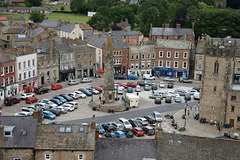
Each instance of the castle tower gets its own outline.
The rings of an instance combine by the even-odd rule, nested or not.
[[[217,9],[226,9],[227,4],[227,0],[215,0],[214,3],[214,8]]]
[[[107,40],[106,53],[105,60],[104,65],[105,63],[104,72],[104,76],[103,95],[106,104],[107,103],[111,103],[115,102],[115,96],[114,79],[114,72],[113,57],[113,53],[112,38],[110,34],[109,33]]]

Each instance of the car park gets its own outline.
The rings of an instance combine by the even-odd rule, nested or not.
[[[167,92],[167,96],[175,97],[176,95],[174,91],[167,91],[166,94]]]
[[[13,115],[18,116],[29,116],[33,115],[29,112],[21,111],[15,114]]]
[[[57,90],[62,88],[62,85],[60,84],[53,84],[51,87],[52,90]]]
[[[138,80],[138,77],[134,75],[127,75],[127,79],[132,80]]]
[[[148,122],[146,118],[141,117],[137,117],[136,120],[140,122],[139,123],[143,126],[149,125],[148,124]]]
[[[139,81],[136,83],[140,86],[144,86],[145,85],[144,81]]]
[[[200,92],[200,87],[195,87],[191,89],[196,90],[199,92]]]
[[[154,101],[156,105],[157,104],[161,104],[161,98],[160,97],[156,97]]]
[[[52,97],[55,99],[57,99],[64,103],[68,101],[67,100],[60,96],[56,96],[56,95]]]
[[[139,122],[138,120],[134,119],[130,119],[128,120],[132,126],[133,127],[140,127],[141,129],[142,126]]]
[[[119,118],[118,121],[123,125],[125,129],[131,129],[132,127],[132,126],[128,120],[124,118]]]
[[[120,131],[113,131],[114,134],[115,132],[116,137],[119,138],[126,138],[126,136],[124,132]]]
[[[192,83],[192,80],[187,78],[180,77],[179,80],[179,82],[186,83]]]
[[[172,96],[166,96],[165,101],[165,103],[171,103],[172,101]]]
[[[79,91],[80,91],[87,95],[88,96],[92,96],[92,93],[86,89],[84,89],[80,88]]]
[[[67,95],[75,100],[75,99],[78,99],[81,96],[75,92],[72,93],[68,93]],[[86,96],[86,95],[85,95]],[[86,97],[85,98],[86,98]]]
[[[103,90],[100,86],[94,86],[96,87],[92,87],[100,92],[104,91]]]
[[[173,83],[168,83],[167,88],[173,88]]]
[[[196,100],[200,100],[200,94],[201,93],[197,92],[193,94],[193,99]]]
[[[124,130],[124,126],[120,123],[110,122],[106,124],[110,125],[109,124],[113,125],[116,129],[117,130],[123,131]]]
[[[29,112],[31,116],[32,114],[33,116],[34,109],[30,108],[27,108],[25,107],[20,110],[23,112]]]
[[[44,103],[48,104],[50,108],[53,108],[58,106],[58,105],[47,99],[44,99],[40,101],[40,103]]]
[[[67,109],[61,106],[57,106],[59,107],[55,107],[52,109],[58,109],[59,110],[61,114],[66,114],[67,113]]]
[[[138,127],[135,127],[130,130],[134,133],[134,136],[135,134],[138,138],[140,136],[144,136],[144,130],[143,132],[142,128]]]
[[[175,79],[169,77],[165,77],[164,80],[164,81],[175,82]]]
[[[128,87],[127,90],[128,93],[133,93],[133,88],[132,87]]]
[[[59,106],[63,104],[64,103],[57,99],[52,98],[54,99],[50,99],[50,101],[58,105]]]
[[[104,134],[106,133],[104,129],[100,124],[96,123],[96,127],[99,127],[99,134],[103,135]]]
[[[27,97],[35,97],[34,93],[21,93],[20,95],[20,99],[25,100],[26,100]]]
[[[180,96],[175,96],[174,99],[175,102],[180,103],[182,102],[182,100]]]
[[[150,126],[145,126],[141,129],[143,129],[144,133],[148,135],[149,136],[150,135],[154,135],[155,134],[155,130]]]
[[[48,88],[40,87],[42,88],[37,88],[35,92],[38,94],[40,94],[49,93],[50,91],[50,89]]]
[[[74,106],[74,109],[77,109],[78,107],[78,103],[76,102],[67,102],[64,104],[69,104]]]
[[[35,109],[35,105],[29,105],[26,107],[24,108],[28,108],[34,110]]]
[[[162,122],[163,120],[162,116],[161,115],[158,111],[154,111],[152,114],[156,121],[157,122]]]
[[[88,78],[82,78],[81,81],[81,83],[88,83],[92,82],[92,79]]]
[[[66,94],[62,94],[58,95],[64,98],[65,99],[66,99],[67,102],[73,101],[74,99]]]
[[[119,94],[123,94],[124,90],[124,87],[118,87],[117,93]]]
[[[165,83],[162,81],[160,81],[159,86],[161,88],[165,88]]]
[[[100,93],[99,91],[98,91],[93,88],[89,87],[90,88],[86,88],[87,90],[91,92],[91,93],[96,95]]]
[[[150,124],[154,124],[156,121],[154,117],[152,116],[154,115],[148,115],[143,117],[146,119],[147,119],[148,123]]]
[[[71,112],[74,111],[74,106],[70,104],[62,104],[61,106],[66,109],[68,109],[66,110]]]
[[[136,85],[135,92],[141,92],[141,88],[139,85],[137,87]]]
[[[70,85],[77,85],[79,82],[76,80],[69,80],[68,83]]]
[[[157,90],[157,85],[155,84],[152,85],[152,90]]]
[[[44,118],[49,119],[55,119],[56,117],[57,116],[52,113],[53,112],[47,111],[43,111],[42,113]]]
[[[50,109],[49,105],[45,103],[38,103],[34,105],[36,106],[34,107],[37,107],[37,109],[41,109],[40,108],[45,110]]]
[[[176,89],[174,92],[175,94],[179,94],[181,96],[186,96],[184,95],[188,93],[184,90],[180,89]]]
[[[104,136],[108,138],[116,138],[116,134],[112,132],[109,132],[104,135]]]
[[[143,80],[154,80],[157,79],[153,76],[149,74],[143,74]]]
[[[144,83],[146,85],[152,86],[153,84],[157,84],[155,83],[150,80],[145,80]]]
[[[151,89],[150,85],[146,84],[144,87],[145,92],[146,91],[150,91]]]
[[[4,104],[7,105],[12,105],[20,102],[21,101],[20,98],[12,97],[8,97],[4,99]]]
[[[132,87],[135,88],[137,85],[135,82],[129,82],[126,84],[128,87]]]
[[[39,100],[35,97],[27,97],[25,102],[29,104],[31,104],[38,101]]]
[[[157,95],[162,95],[162,96],[164,99],[167,95],[167,93],[163,91],[155,91],[155,93],[159,94]]]
[[[185,94],[184,99],[188,101],[191,101],[191,95],[189,94]]]
[[[133,138],[134,136],[133,132],[130,130],[125,130],[122,132],[124,132],[127,138]]]

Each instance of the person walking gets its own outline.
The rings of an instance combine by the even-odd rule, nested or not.
[[[188,117],[190,114],[190,110],[188,108]]]

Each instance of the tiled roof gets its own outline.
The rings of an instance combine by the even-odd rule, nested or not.
[[[11,60],[6,57],[2,54],[0,52],[0,58],[1,56],[0,61],[0,63],[3,63],[11,61]]]
[[[0,29],[2,32],[8,34],[6,33],[11,34],[18,34],[23,33],[26,29],[26,27],[22,26],[2,26],[4,27],[0,27]]]
[[[54,47],[60,52],[72,52],[73,50],[71,46],[67,43],[65,44],[58,44]]]
[[[191,45],[191,42],[190,42],[186,40],[171,40],[161,39],[157,39],[156,48],[164,48],[179,49],[190,49]]]
[[[64,24],[58,27],[57,30],[68,32],[72,32],[74,30],[75,26],[75,24],[71,24],[67,23],[68,24]]]
[[[98,139],[100,140],[96,142],[95,153],[95,160],[130,160],[128,159],[135,160],[141,160],[144,158],[150,158],[157,159],[158,151],[158,147],[154,139],[132,139],[124,138],[126,139],[108,138],[101,138],[103,139]]]
[[[121,38],[113,37],[113,41],[112,44],[114,49],[117,49],[128,48],[129,44],[128,43],[123,41],[123,38]]]
[[[3,126],[15,126],[12,133],[13,134],[12,137],[5,137],[4,140],[4,147],[17,148],[22,148],[29,147],[33,149],[36,138],[37,124],[38,126],[37,120],[35,120],[31,117],[19,116],[11,116],[3,117],[5,116],[0,116],[0,120],[1,120]],[[26,135],[23,135],[23,131],[26,131]]]
[[[25,42],[32,41],[32,39],[28,36],[25,34],[15,34],[14,37],[14,41],[17,42]]]
[[[60,24],[61,23],[57,20],[46,19],[42,21],[43,22],[39,24],[42,26],[54,28],[58,27]]]
[[[135,54],[140,53],[155,53],[156,52],[155,49],[155,45],[140,45],[136,46],[134,45],[129,47],[130,53],[137,53]]]
[[[130,36],[139,35],[137,31],[130,31],[128,32],[123,30],[120,30],[116,31],[112,31],[111,34],[113,36]]]
[[[39,26],[39,27],[32,30],[29,30],[30,34],[31,32],[33,37],[34,37],[38,35],[40,33],[44,31],[44,29],[43,28]]]
[[[0,19],[0,21],[3,21],[8,20],[7,17],[1,16]]]
[[[80,151],[80,150],[84,151],[88,150],[89,151],[94,150],[95,142],[95,130],[92,130],[90,125],[83,126],[79,125],[75,125],[71,124],[73,125],[42,125],[38,126],[37,137],[35,145],[35,149],[45,149],[52,150],[50,149],[57,150],[76,150]],[[60,127],[70,127],[71,131],[69,132],[60,132]],[[84,127],[82,132],[80,131],[80,127]],[[66,128],[64,128],[65,130],[66,131]]]
[[[84,25],[80,24],[80,26],[79,24],[80,28],[84,29],[85,28],[91,29],[92,27],[88,24]]]
[[[105,41],[106,44],[107,40],[107,36],[103,35],[96,35],[92,36],[93,37],[89,40],[88,44],[92,45],[93,46],[98,48],[102,48],[102,47]]]

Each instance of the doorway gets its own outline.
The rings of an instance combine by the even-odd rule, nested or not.
[[[41,80],[42,86],[44,83],[44,75],[43,77],[42,75]]]
[[[234,127],[234,119],[230,119],[230,124],[229,122],[230,127]]]

